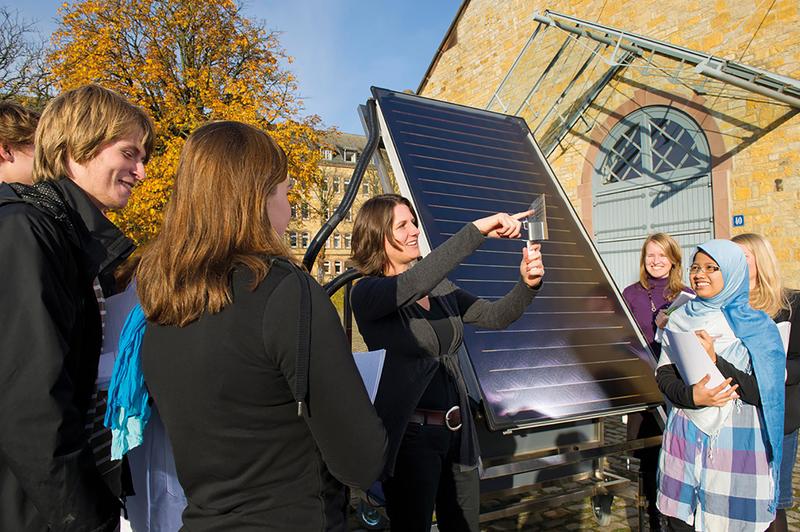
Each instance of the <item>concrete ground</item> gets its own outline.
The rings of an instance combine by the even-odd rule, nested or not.
[[[608,471],[634,480],[615,497],[611,509],[610,522],[605,526],[600,526],[594,517],[589,499],[578,501],[555,507],[544,507],[535,512],[525,513],[483,524],[481,530],[487,532],[522,531],[569,531],[584,530],[620,532],[638,530],[638,520],[635,500],[637,491],[636,480],[638,462],[635,458],[613,457],[608,462]],[[621,441],[625,439],[625,428],[619,418],[611,418],[606,423],[606,438],[608,442]],[[800,532],[800,509],[797,504],[787,514],[790,532]],[[795,502],[800,504],[800,464],[796,463],[793,473],[793,483]],[[358,518],[354,515],[351,520],[350,530],[355,531],[369,530],[362,526]],[[571,486],[562,486],[555,488],[543,488],[543,492],[549,494],[571,487],[577,487],[577,483],[571,483]],[[493,501],[497,506],[535,497],[529,494],[511,501]],[[130,528],[127,521],[122,520],[121,532],[129,532]]]
[[[591,530],[616,532],[638,530],[638,517],[636,505],[637,486],[636,481],[638,460],[634,458],[613,457],[608,460],[607,470],[618,475],[626,477],[632,480],[613,500],[609,523],[603,527],[598,523],[593,514],[590,500],[586,499],[554,507],[543,507],[534,512],[524,513],[482,524],[481,530],[486,532],[519,531],[545,531],[556,530],[560,531]],[[793,474],[793,482],[795,505],[787,514],[790,531],[800,532],[800,509],[796,503],[800,503],[800,464],[796,463]],[[605,425],[607,442],[621,441],[625,440],[625,427],[620,418],[610,418]],[[501,505],[533,498],[535,495],[518,496],[513,500],[493,501],[489,504]],[[368,530],[354,516],[351,522],[351,530],[358,531]],[[546,488],[542,491],[550,493],[576,486],[576,483],[566,484],[556,488]]]

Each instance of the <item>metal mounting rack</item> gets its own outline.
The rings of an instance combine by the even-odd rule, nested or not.
[[[520,115],[527,106],[566,50],[581,39],[588,39],[597,44],[572,78],[537,124],[530,123],[535,136],[554,114],[559,126],[544,138],[540,139],[544,153],[548,156],[577,122],[610,81],[620,72],[638,62],[644,69],[664,70],[654,64],[654,57],[659,56],[678,62],[678,68],[669,76],[677,83],[686,83],[681,78],[688,75],[699,76],[766,97],[777,102],[800,110],[800,81],[755,67],[644,36],[547,10],[542,14],[533,15],[537,25],[512,66],[486,105],[487,109],[500,110],[504,113]],[[532,50],[532,45],[550,27],[568,33],[566,38],[537,78],[519,105],[503,100],[501,93],[513,79],[515,71],[521,67],[523,57]],[[560,114],[556,111],[590,63],[599,59],[609,67],[569,113]],[[689,87],[701,94],[703,87]],[[538,110],[533,116],[539,118]]]

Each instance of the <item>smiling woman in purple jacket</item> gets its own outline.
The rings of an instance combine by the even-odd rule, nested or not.
[[[656,233],[649,236],[643,244],[640,259],[640,279],[624,289],[623,296],[657,361],[662,346],[654,338],[657,327],[666,325],[666,317],[663,312],[681,291],[687,289],[682,281],[681,252],[678,243],[669,235],[662,233]],[[641,480],[644,485],[644,493],[648,501],[647,510],[651,530],[660,530],[659,514],[655,505],[658,458],[660,447],[642,449],[634,454],[640,461]],[[628,439],[636,439],[661,434],[661,430],[652,414],[629,414],[627,430]]]
[[[659,313],[667,308],[677,295],[687,289],[682,280],[681,253],[678,243],[670,236],[664,233],[656,233],[649,236],[643,244],[640,260],[640,279],[624,289],[623,296],[657,360],[660,352],[660,344],[654,340]]]

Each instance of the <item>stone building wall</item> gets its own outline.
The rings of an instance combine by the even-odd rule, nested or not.
[[[610,65],[601,59],[594,59],[559,104],[554,105],[597,44],[587,38],[572,39],[530,98],[525,98],[542,73],[569,35],[555,28],[542,28],[524,54],[520,55],[537,25],[532,16],[547,9],[735,61],[800,80],[800,4],[795,0],[777,0],[773,2],[720,0],[704,3],[670,0],[615,3],[597,0],[556,0],[549,2],[514,0],[468,0],[449,37],[420,86],[420,95],[523,116],[543,146],[556,139],[561,126],[558,115],[568,116]],[[586,226],[591,230],[592,173],[601,141],[620,118],[640,107],[657,104],[674,106],[690,115],[706,131],[712,155],[712,183],[716,237],[725,237],[742,232],[759,232],[771,239],[789,285],[800,287],[800,135],[799,111],[771,99],[694,74],[692,68],[662,56],[645,56],[615,75],[547,158]],[[732,228],[732,215],[745,215],[745,226]],[[600,49],[601,58],[612,59],[612,48]],[[494,95],[505,77],[509,76],[501,91]]]

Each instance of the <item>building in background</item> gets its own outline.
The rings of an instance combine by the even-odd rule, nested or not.
[[[287,241],[298,260],[302,259],[314,237],[342,200],[345,191],[350,184],[352,174],[366,144],[366,136],[335,132],[325,137],[321,146],[322,157],[319,176],[307,189],[296,191],[295,200],[292,205],[292,219],[286,234]],[[353,206],[328,239],[325,246],[318,255],[312,275],[321,283],[327,282],[344,271],[351,252],[352,227],[355,214],[366,199],[381,192],[376,170],[373,164],[370,164],[362,181]]]
[[[619,286],[630,284],[638,277],[638,252],[647,233],[671,232],[686,250],[711,237],[725,238],[743,232],[761,232],[773,243],[789,286],[800,286],[800,176],[800,4],[797,0],[751,1],[720,0],[711,4],[672,0],[642,0],[634,3],[593,0],[504,0],[464,0],[417,90],[420,95],[524,117]]]

